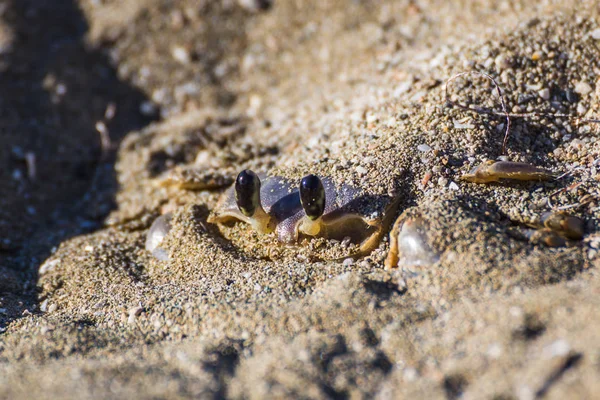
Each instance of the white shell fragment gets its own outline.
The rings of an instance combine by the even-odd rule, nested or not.
[[[430,247],[424,234],[421,220],[417,219],[409,219],[403,224],[398,236],[399,261],[399,265],[414,266],[424,266],[431,265],[438,261],[439,257]]]
[[[419,218],[403,218],[401,215],[396,222],[390,234],[390,250],[385,263],[387,268],[402,267],[421,267],[433,265],[439,260],[439,255],[430,246],[425,232],[426,228],[425,222]]]
[[[159,246],[171,229],[171,225],[172,213],[167,213],[157,218],[151,226],[146,238],[145,247],[147,251],[151,252],[154,257],[161,261],[168,261],[169,257],[167,251]]]

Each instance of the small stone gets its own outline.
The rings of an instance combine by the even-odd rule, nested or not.
[[[57,310],[57,305],[53,303],[49,306],[48,307],[47,312],[50,313],[51,313]]]
[[[565,356],[570,352],[571,348],[570,344],[564,339],[559,339],[544,348],[544,354],[547,358],[551,358],[559,356]]]
[[[474,129],[475,127],[474,125],[468,122],[464,123],[461,121],[453,121],[453,125],[455,129]]]
[[[355,169],[356,173],[362,176],[366,175],[368,172],[369,171],[365,168],[361,166],[357,166]]]
[[[369,124],[374,123],[378,121],[378,117],[376,114],[372,113],[367,113],[365,118],[367,123]]]
[[[171,51],[172,56],[174,59],[182,64],[189,64],[191,60],[191,58],[188,51],[184,47],[178,46],[174,46]]]
[[[415,381],[418,377],[418,373],[416,369],[411,367],[409,367],[404,369],[403,378],[405,381],[410,382]]]
[[[596,29],[591,32],[591,37],[596,40],[600,40],[600,28]]]
[[[593,90],[591,86],[587,83],[583,81],[576,83],[574,90],[577,94],[585,95],[589,94]]]
[[[59,264],[60,260],[59,259],[55,259],[53,260],[46,260],[40,267],[38,272],[40,276],[52,270]]]
[[[418,151],[423,152],[427,152],[431,150],[432,149],[429,145],[425,144],[421,144],[417,146]]]
[[[544,88],[538,91],[538,95],[543,99],[545,100],[549,100],[550,98],[550,91],[548,88]]]
[[[495,58],[494,62],[496,66],[499,70],[503,70],[507,69],[511,67],[511,62],[510,58],[504,55],[500,54]]]
[[[448,187],[449,187],[450,190],[457,191],[459,190],[459,187],[455,182],[451,181]]]
[[[151,101],[145,101],[140,104],[140,112],[142,115],[149,116],[155,115],[157,111],[157,108],[155,104]]]
[[[343,266],[347,266],[345,267],[351,266],[354,262],[355,261],[351,258],[347,258],[343,260]]]
[[[587,108],[581,103],[578,103],[577,108],[577,113],[581,115],[581,114],[585,114],[587,112]]]
[[[143,307],[139,306],[138,306],[131,308],[128,312],[128,318],[127,323],[130,324],[134,324],[137,316],[138,316],[142,313],[143,309]]]
[[[494,344],[490,345],[487,351],[487,355],[491,358],[493,359],[497,359],[502,355],[503,351],[502,346],[498,343],[492,343]]]

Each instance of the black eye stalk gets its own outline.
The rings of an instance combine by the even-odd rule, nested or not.
[[[275,222],[264,210],[261,203],[260,194],[261,184],[260,179],[252,170],[244,170],[238,174],[235,183],[235,199],[240,212],[249,219],[249,223],[259,232],[264,233],[269,233],[274,231]]]
[[[318,235],[323,226],[322,216],[325,210],[325,206],[326,198],[324,186],[320,178],[312,174],[304,177],[301,181],[299,190],[301,203],[306,215],[300,224],[299,230],[306,235],[314,236]]]

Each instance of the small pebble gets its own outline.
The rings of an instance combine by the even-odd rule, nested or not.
[[[351,258],[345,258],[343,262],[343,266],[351,266],[354,262],[355,261]]]
[[[355,169],[356,173],[357,173],[361,176],[363,176],[367,174],[368,172],[369,171],[365,168],[361,166],[357,166]]]
[[[504,55],[500,54],[495,58],[494,62],[496,66],[499,70],[503,70],[507,69],[511,67],[511,62],[510,58]]]
[[[409,367],[404,369],[403,378],[405,381],[410,382],[411,382],[417,379],[418,377],[418,373],[416,369],[411,367]]]
[[[171,54],[174,59],[182,64],[189,64],[191,60],[191,58],[188,51],[183,47],[179,46],[174,46],[172,49]]]
[[[54,259],[52,260],[46,260],[40,267],[38,272],[40,276],[52,270],[59,264],[60,260],[58,259]]]
[[[143,309],[143,307],[139,306],[138,306],[131,308],[128,312],[128,318],[127,323],[130,324],[134,324],[137,316],[138,316],[142,313]]]
[[[596,29],[591,32],[591,37],[596,40],[600,40],[600,28]]]
[[[431,150],[431,147],[429,145],[425,144],[421,144],[416,148],[421,152],[427,152]]]
[[[472,124],[467,122],[468,123],[464,123],[460,121],[453,121],[453,125],[455,129],[473,129],[476,127]]]
[[[155,104],[151,101],[145,101],[140,104],[140,112],[142,115],[149,116],[155,115],[157,111],[157,108]]]
[[[488,349],[487,354],[490,358],[494,359],[498,359],[502,354],[503,352],[502,347],[499,343],[495,343],[491,345],[490,345]]]
[[[551,358],[559,356],[564,356],[568,354],[571,349],[571,347],[568,342],[564,339],[559,339],[544,348],[544,354],[547,358]]]
[[[587,83],[582,81],[576,84],[574,90],[577,93],[582,95],[586,95],[593,91],[592,87]]]
[[[548,88],[544,88],[538,91],[538,95],[543,99],[545,100],[549,100],[550,98],[550,91]]]

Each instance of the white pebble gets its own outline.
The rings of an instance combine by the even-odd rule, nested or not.
[[[343,262],[343,266],[351,266],[354,262],[355,261],[351,258],[345,258]]]
[[[449,187],[450,190],[457,191],[459,190],[459,187],[455,182],[451,181],[448,187]]]
[[[142,313],[143,309],[143,307],[138,306],[130,309],[128,313],[128,319],[127,323],[130,324],[134,324],[137,316],[138,316]]]
[[[591,37],[596,40],[600,40],[600,28],[596,29],[591,32]]]
[[[490,358],[495,359],[497,359],[502,355],[503,351],[502,346],[498,343],[494,343],[488,347],[487,354]]]
[[[543,99],[545,100],[549,100],[550,98],[550,91],[548,88],[544,88],[538,91],[538,95]]]
[[[172,52],[171,52],[174,59],[183,64],[188,64],[190,61],[190,56],[188,51],[183,47],[179,46],[176,46],[172,48]]]
[[[580,94],[582,95],[586,95],[590,93],[593,90],[591,86],[587,83],[583,81],[576,83],[574,90],[575,92]]]
[[[355,169],[356,173],[357,173],[361,176],[363,176],[367,174],[368,170],[365,168],[361,166],[357,166]]]
[[[551,358],[559,356],[564,356],[568,354],[571,349],[571,347],[568,342],[564,339],[559,339],[544,348],[544,354],[546,358]]]
[[[418,373],[416,369],[411,367],[407,367],[409,368],[405,368],[403,374],[403,379],[408,382],[411,382],[417,379],[418,375]]]
[[[417,149],[421,152],[427,152],[431,150],[431,147],[429,145],[425,144],[421,144],[417,146]]]
[[[502,54],[501,54],[496,57],[494,61],[496,66],[499,70],[503,70],[511,67],[511,63],[510,58]]]
[[[47,260],[40,266],[39,270],[39,274],[40,276],[52,270],[59,264],[60,260],[59,259],[56,259],[52,260]]]
[[[460,121],[453,121],[453,125],[455,129],[474,129],[475,127],[474,125],[468,122],[466,123],[464,123]]]

